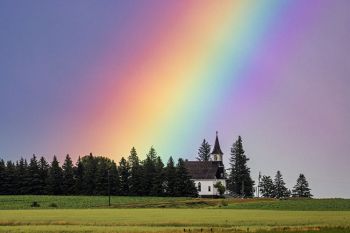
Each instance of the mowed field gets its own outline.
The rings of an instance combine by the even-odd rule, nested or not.
[[[109,199],[105,197],[67,197],[33,196],[0,196],[0,232],[169,232],[267,232],[320,232],[341,233],[350,232],[350,212],[349,208],[350,200],[336,199],[314,200],[290,200],[250,199],[246,200],[238,199],[207,199],[136,197],[112,197],[112,208],[107,208],[105,201]],[[41,207],[34,208],[26,207],[36,200]],[[93,200],[102,200],[98,205],[92,204]],[[11,207],[8,202],[10,200],[17,202]],[[56,208],[48,206],[53,203],[57,204]],[[338,206],[342,206],[341,210],[338,210]],[[287,210],[289,206],[292,210]]]

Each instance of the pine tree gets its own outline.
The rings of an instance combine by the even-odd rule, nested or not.
[[[309,187],[309,185],[304,175],[305,174],[300,174],[297,180],[297,182],[292,191],[293,198],[294,197],[304,197],[308,198],[312,197],[311,190]]]
[[[260,191],[263,197],[270,198],[272,198],[274,195],[274,185],[271,177],[269,176],[263,176],[260,185]]]
[[[4,192],[9,195],[11,195],[16,194],[17,190],[17,183],[18,181],[16,176],[15,175],[15,165],[10,161],[9,160],[6,164],[5,176],[4,183]]]
[[[38,163],[35,155],[34,154],[30,161],[28,169],[29,176],[28,183],[28,193],[26,194],[33,194],[35,195],[44,193],[43,192],[42,188],[43,189],[40,176]]]
[[[63,194],[70,195],[74,194],[74,185],[75,183],[74,178],[74,174],[73,163],[71,158],[68,153],[62,166],[63,172],[63,177],[62,188]]]
[[[95,177],[96,178],[95,183],[96,184],[95,187],[94,194],[99,195],[108,195],[108,189],[111,187],[108,187],[108,183],[110,166],[110,160],[106,158],[98,157],[100,158],[95,158],[98,160],[97,165]]]
[[[167,165],[165,169],[165,185],[166,195],[169,196],[175,196],[176,194],[176,181],[177,183],[176,174],[176,170],[173,159],[171,156],[168,161]]]
[[[27,162],[25,159],[21,158],[19,162],[17,163],[16,168],[16,177],[18,178],[17,187],[17,193],[20,194],[25,194],[29,193],[27,191],[28,182],[27,184],[28,171],[28,167]]]
[[[211,145],[204,139],[198,151],[198,155],[197,160],[200,161],[209,161],[210,157],[211,149]]]
[[[83,172],[84,170],[83,177],[83,183],[81,193],[85,195],[91,195],[94,193],[95,187],[95,177],[97,165],[97,161],[92,154],[91,152],[90,155],[82,157],[82,163],[84,167]]]
[[[120,195],[120,179],[117,167],[115,162],[113,160],[110,169],[110,194],[113,195]]]
[[[136,196],[137,195],[141,195],[141,191],[142,175],[141,173],[142,171],[139,159],[135,148],[133,147],[130,152],[130,156],[128,158],[128,163],[130,167],[129,175],[130,173],[129,180],[129,189],[130,195]]]
[[[179,159],[176,168],[176,179],[175,192],[176,196],[190,197],[194,197],[198,196],[198,192],[194,182],[191,179],[186,169],[183,159]]]
[[[57,156],[54,156],[49,171],[48,182],[48,193],[52,195],[58,195],[62,194],[62,185],[63,177],[62,170],[56,157]]]
[[[40,182],[41,190],[42,190],[41,194],[46,194],[48,193],[47,186],[47,182],[49,170],[49,165],[45,159],[44,157],[41,157],[38,163],[39,169]]]
[[[274,190],[273,197],[278,198],[285,198],[290,196],[290,194],[288,190],[285,186],[285,183],[283,179],[282,175],[280,171],[277,171],[274,181]]]
[[[124,157],[122,157],[119,164],[119,168],[120,182],[120,193],[125,196],[129,195],[129,166],[127,162]]]
[[[1,159],[0,162],[0,195],[2,195],[6,194],[6,186],[5,182],[6,178],[6,166],[4,160]]]
[[[149,152],[146,157],[146,158],[143,162],[143,169],[142,190],[142,194],[147,196],[151,194],[151,192],[153,184],[153,180],[156,174],[155,167],[156,162],[157,154],[154,148],[152,146]]]
[[[79,195],[83,194],[82,190],[83,188],[83,181],[84,169],[80,156],[79,156],[75,166],[74,169],[75,184],[74,185],[74,194]]]
[[[163,169],[164,171],[164,165],[160,157],[161,156],[158,156],[155,163],[155,173],[152,185],[151,195],[156,196],[163,196],[165,187],[164,186],[164,174]]]
[[[234,194],[244,197],[252,197],[254,192],[253,185],[254,187],[254,182],[251,178],[250,173],[250,168],[247,167],[247,161],[250,161],[246,156],[243,148],[242,141],[241,137],[239,136],[237,141],[233,145],[231,148],[231,153],[230,164],[231,166],[229,178],[229,191]]]

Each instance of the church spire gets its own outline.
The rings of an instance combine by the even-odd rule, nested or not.
[[[223,152],[221,150],[218,137],[218,131],[216,131],[216,138],[213,150],[211,154],[216,155],[223,155]]]

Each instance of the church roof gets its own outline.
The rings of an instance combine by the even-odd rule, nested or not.
[[[185,166],[189,174],[192,178],[193,179],[223,179],[224,177],[224,169],[222,165],[222,162],[218,161],[185,161]]]
[[[223,152],[221,150],[218,138],[218,132],[216,132],[216,138],[213,150],[211,154],[219,154],[223,155]]]

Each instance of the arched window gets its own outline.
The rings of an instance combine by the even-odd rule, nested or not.
[[[211,192],[211,186],[208,186],[208,192]]]
[[[198,188],[197,188],[200,193],[201,190],[201,182],[198,182]]]

